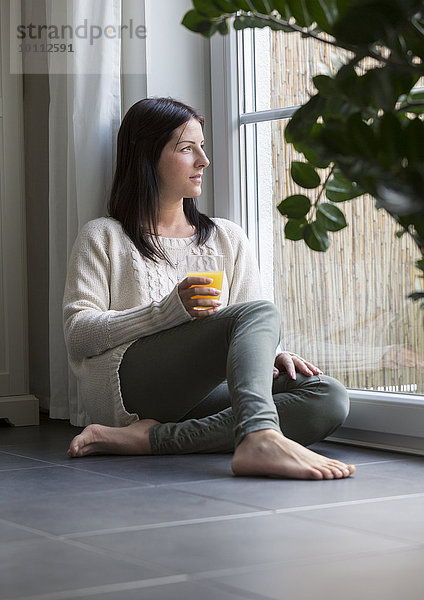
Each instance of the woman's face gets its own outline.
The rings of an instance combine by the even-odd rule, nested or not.
[[[196,119],[192,119],[174,130],[171,138],[162,150],[158,164],[158,170],[161,201],[174,200],[196,197],[201,194],[201,190],[203,170],[209,165],[209,161],[204,152],[203,147],[204,142],[201,124]]]

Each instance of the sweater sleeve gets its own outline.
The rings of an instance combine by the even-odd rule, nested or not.
[[[97,355],[122,344],[178,325],[191,320],[179,298],[177,285],[169,294],[159,301],[154,301],[147,305],[131,307],[123,310],[110,310],[110,263],[106,240],[90,234],[89,229],[83,229],[75,242],[69,263],[63,303],[63,313],[65,340],[69,354],[72,358],[79,359]]]

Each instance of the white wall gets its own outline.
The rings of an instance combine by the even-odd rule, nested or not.
[[[210,160],[212,155],[210,67],[209,40],[191,32],[180,24],[185,13],[193,7],[190,0],[146,0],[145,15],[147,32],[146,45],[147,96],[171,96],[194,107],[205,117],[205,148]],[[213,191],[212,164],[206,171],[203,193],[199,201],[199,209],[213,217]]]

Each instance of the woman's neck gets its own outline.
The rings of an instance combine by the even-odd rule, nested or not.
[[[157,232],[159,236],[171,238],[182,238],[189,237],[195,234],[195,228],[189,223],[183,210],[183,206],[181,202],[180,206],[166,207],[165,208],[161,207],[157,227]]]

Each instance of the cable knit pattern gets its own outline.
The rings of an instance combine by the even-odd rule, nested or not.
[[[255,258],[243,230],[232,222],[222,219],[213,219],[217,227],[205,245],[196,246],[195,236],[188,238],[159,238],[173,265],[163,261],[154,264],[140,254],[117,221],[111,218],[101,218],[89,222],[82,228],[74,245],[69,264],[63,304],[64,329],[70,364],[79,381],[82,408],[76,424],[80,426],[95,422],[115,426],[125,426],[138,419],[137,415],[130,414],[125,410],[120,391],[118,370],[125,351],[136,339],[176,326],[191,320],[179,298],[177,285],[186,275],[184,271],[184,259],[187,254],[224,254],[224,278],[221,299],[223,306],[262,298],[259,273]]]

